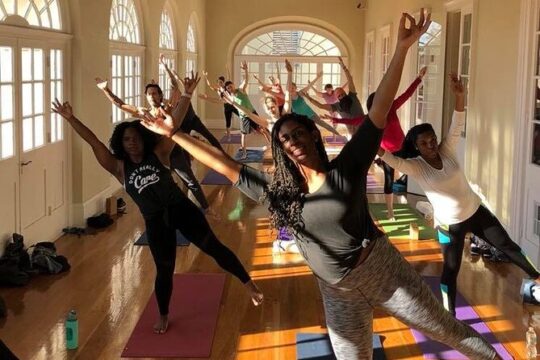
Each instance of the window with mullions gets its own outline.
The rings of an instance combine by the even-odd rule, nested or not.
[[[274,55],[317,56],[340,56],[341,53],[338,47],[330,40],[320,35],[308,31],[298,30],[278,30],[262,34],[251,40],[245,45],[241,53],[243,55]]]
[[[14,156],[15,151],[14,132],[14,84],[13,69],[14,65],[13,60],[13,47],[1,47],[0,49],[0,159],[5,159]]]
[[[176,41],[172,19],[167,4],[166,5],[161,15],[160,32],[160,52],[164,55],[164,59],[170,69],[176,69],[176,59],[177,55],[176,50]],[[164,67],[160,65],[159,70],[159,84],[163,91],[165,99],[169,99],[171,92],[171,82],[167,73]]]
[[[62,27],[58,1],[56,0],[2,0],[0,3],[0,22],[5,22],[10,23],[10,16],[17,16],[25,19],[28,23],[28,25],[38,27],[60,30]]]
[[[186,45],[186,49],[185,72],[187,77],[192,71],[194,72],[198,71],[197,66],[198,59],[197,50],[197,36],[194,21],[192,16],[189,22],[187,30]],[[196,88],[192,98],[192,104],[195,109],[197,109],[197,90]]]
[[[536,57],[535,71],[533,77],[532,82],[534,98],[534,105],[533,114],[531,122],[532,132],[532,144],[531,162],[536,165],[540,165],[540,6],[538,6],[539,10],[537,17],[537,23],[535,27]]]
[[[119,97],[129,104],[137,106],[141,106],[142,83],[142,50],[136,45],[141,43],[139,23],[135,6],[133,0],[113,0],[111,10],[109,34],[112,49],[111,64],[111,79],[112,91]],[[122,112],[116,106],[112,105],[112,123],[123,121],[130,116]]]

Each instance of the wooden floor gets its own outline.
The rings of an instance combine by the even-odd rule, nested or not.
[[[22,359],[115,359],[119,357],[153,290],[154,268],[148,247],[132,246],[143,229],[142,219],[133,203],[128,200],[128,214],[121,217],[109,228],[97,234],[78,237],[74,235],[65,236],[56,241],[59,253],[67,256],[72,266],[71,271],[60,276],[39,276],[24,288],[0,289],[0,294],[6,301],[9,311],[7,319],[1,323],[0,338]],[[212,351],[211,359],[221,360],[296,359],[295,336],[296,332],[324,332],[324,318],[320,296],[315,279],[299,255],[272,255],[272,241],[276,235],[271,233],[265,208],[252,202],[231,186],[203,186],[213,207],[222,217],[221,221],[209,220],[219,238],[239,256],[265,294],[266,300],[262,306],[254,308],[241,283],[228,275]],[[498,338],[515,358],[523,360],[526,325],[540,308],[522,306],[519,294],[522,272],[517,267],[506,264],[493,264],[469,258],[467,245],[459,280],[459,290],[474,307]],[[388,359],[421,359],[422,355],[407,327],[383,313],[376,312],[373,329],[385,337],[384,348]],[[421,274],[436,275],[440,274],[442,260],[438,243],[434,240],[414,241],[394,238],[393,243]],[[217,265],[193,246],[178,248],[176,272],[221,272]],[[79,315],[79,348],[73,352],[65,350],[63,318],[70,309],[76,309]],[[201,180],[207,170],[197,164],[196,173]],[[370,195],[370,201],[385,202],[381,195]],[[237,145],[225,145],[231,154]]]

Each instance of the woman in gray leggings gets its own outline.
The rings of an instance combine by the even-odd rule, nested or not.
[[[293,230],[299,250],[318,279],[325,307],[327,323],[334,352],[339,360],[368,359],[372,358],[372,326],[373,308],[379,307],[427,335],[456,349],[472,359],[493,359],[498,357],[493,347],[471,328],[451,316],[436,299],[425,283],[374,224],[369,213],[366,194],[366,175],[380,144],[388,112],[396,94],[408,49],[429,26],[429,17],[425,21],[423,11],[418,25],[410,15],[403,15],[399,26],[397,47],[390,65],[377,90],[373,105],[362,127],[345,146],[339,156],[330,162],[326,154],[320,132],[308,117],[292,113],[282,116],[275,124],[272,131],[272,148],[275,170],[272,175],[239,163],[214,148],[168,126],[162,121],[145,120],[143,124],[151,130],[170,137],[199,161],[225,176],[250,198],[268,201],[271,221],[276,228],[287,227]],[[410,29],[405,26],[407,17],[411,24]]]

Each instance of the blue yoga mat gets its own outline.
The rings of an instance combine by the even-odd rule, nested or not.
[[[239,148],[234,157],[234,159],[240,162],[245,163],[261,163],[263,162],[264,152],[263,150],[247,149],[246,154],[247,152],[247,157],[243,159],[241,158],[242,154],[241,148],[240,150]]]
[[[176,230],[176,236],[177,246],[188,246],[190,243],[183,235],[180,231]],[[134,244],[135,245],[146,246],[148,245],[148,241],[147,236],[145,231]]]
[[[328,334],[310,333],[297,333],[296,337],[297,351],[297,360],[337,360],[333,352]],[[382,344],[381,338],[378,334],[373,334],[373,360],[386,360],[386,358]]]
[[[212,169],[210,169],[201,182],[201,184],[206,185],[232,185],[231,181],[223,175],[217,172]]]

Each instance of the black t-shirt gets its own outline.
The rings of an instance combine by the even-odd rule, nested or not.
[[[368,117],[363,124],[337,157],[330,162],[325,182],[317,191],[305,195],[302,216],[304,228],[295,235],[296,242],[300,251],[317,277],[331,284],[336,284],[354,268],[362,251],[364,239],[374,240],[383,234],[375,225],[369,213],[366,192],[366,182],[368,170],[377,152],[384,131],[375,127]],[[235,185],[248,196],[257,201],[262,197],[265,189],[270,180],[269,175],[245,165],[241,171],[239,179]]]
[[[141,163],[135,164],[128,160],[124,160],[124,186],[127,192],[133,199],[138,206],[144,218],[147,219],[160,214],[170,205],[183,201],[185,196],[173,180],[170,170],[163,165],[159,160],[156,155],[152,153],[144,158]]]

